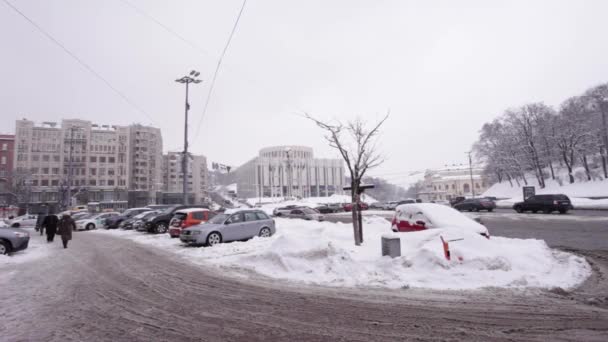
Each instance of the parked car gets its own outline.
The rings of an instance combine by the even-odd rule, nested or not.
[[[456,204],[461,202],[465,200],[466,198],[463,196],[458,196],[449,200],[450,205],[453,206]]]
[[[154,204],[152,205],[148,205],[147,208],[149,208],[153,210],[161,210],[161,211],[168,208],[172,206],[173,205],[167,204]]]
[[[181,209],[192,208],[205,208],[205,206],[199,205],[184,205],[178,204],[165,209],[159,214],[155,216],[150,218],[146,223],[146,228],[149,233],[159,233],[163,234],[168,232],[169,226],[170,221],[176,211]]]
[[[431,229],[445,228],[447,229],[454,228],[476,233],[489,238],[490,236],[487,228],[481,224],[461,213],[453,208],[438,204],[430,203],[417,203],[413,204],[398,205],[391,223],[391,229],[395,232],[410,232]]]
[[[397,206],[400,205],[404,204],[419,203],[421,203],[417,201],[419,200],[411,199],[404,199],[406,200],[402,200],[397,202]]]
[[[383,210],[395,210],[397,206],[398,201],[388,201],[390,202],[385,202],[382,207]]]
[[[191,226],[199,224],[207,221],[214,216],[213,212],[207,209],[201,208],[190,208],[188,209],[183,209],[176,211],[174,215],[170,222],[169,235],[173,238],[178,238],[180,235],[182,230]]]
[[[30,236],[26,230],[19,228],[10,227],[3,223],[0,226],[0,255],[4,255],[26,249],[28,247]]]
[[[147,223],[152,219],[158,215],[162,213],[162,210],[152,210],[154,211],[145,212],[141,214],[136,216],[131,224],[133,229],[137,231],[143,231],[143,232],[147,231]],[[124,228],[127,229],[129,228]]]
[[[319,213],[324,214],[336,213],[344,211],[342,205],[338,204],[325,204],[314,208],[319,212]]]
[[[486,210],[491,213],[496,207],[495,202],[489,199],[485,198],[476,198],[474,199],[467,199],[455,204],[453,208],[460,211],[475,211]]]
[[[101,213],[92,214],[84,218],[82,218],[76,221],[76,230],[90,230],[98,228],[103,227],[105,223],[107,218],[120,215],[120,213],[116,212],[105,212]]]
[[[205,223],[193,226],[182,230],[180,236],[180,240],[184,243],[191,245],[201,245],[212,246],[222,242],[251,239],[256,236],[264,237],[268,237],[272,235],[276,232],[274,220],[261,210],[249,209],[241,210],[243,209],[216,215]]]
[[[513,208],[516,212],[521,213],[528,211],[535,213],[539,211],[549,214],[556,210],[561,214],[565,214],[569,210],[573,208],[570,199],[566,195],[560,194],[545,194],[543,195],[535,195],[530,197],[522,202],[514,203]]]
[[[293,209],[299,208],[302,206],[296,205],[287,205],[289,206],[279,207],[273,209],[273,216],[277,216],[279,217],[290,213]]]
[[[134,208],[128,209],[121,213],[121,215],[108,217],[105,222],[105,226],[110,229],[111,228],[118,228],[121,223],[125,220],[135,216],[143,212],[151,211],[152,209],[145,207],[143,208]]]
[[[37,222],[38,216],[37,214],[27,214],[25,215],[19,216],[12,219],[8,221],[8,225],[11,227],[15,228],[22,227],[22,228],[29,227],[35,227]]]
[[[343,210],[346,212],[348,212],[352,211],[353,204],[351,203],[345,203],[343,206]],[[364,202],[360,202],[359,206],[359,210],[368,210],[369,208],[368,204]]]
[[[307,220],[323,221],[324,220],[324,216],[317,211],[314,210],[310,208],[303,207],[301,208],[294,209],[289,213],[285,215],[283,215],[287,218],[295,218]]]

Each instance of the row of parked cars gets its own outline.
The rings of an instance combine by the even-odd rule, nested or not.
[[[211,246],[224,242],[250,239],[256,236],[267,237],[273,235],[276,231],[275,221],[263,211],[258,209],[230,209],[223,212],[216,212],[202,206],[173,205],[165,208],[131,208],[119,215],[108,218],[105,225],[108,229],[116,228],[137,230],[141,232],[162,234],[167,233],[172,238],[178,238],[184,243],[190,245],[200,245]]]

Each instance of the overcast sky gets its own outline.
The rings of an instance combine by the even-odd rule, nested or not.
[[[0,0],[0,94],[1,132],[14,132],[14,119],[26,118],[36,121],[59,121],[63,118],[84,118],[100,124],[149,123],[162,129],[165,151],[182,149],[184,86],[173,81],[193,69],[200,70],[203,83],[191,87],[191,152],[205,154],[209,160],[238,166],[255,156],[261,147],[291,144],[312,146],[317,157],[338,156],[322,139],[322,131],[296,113],[308,112],[320,118],[345,120],[359,116],[374,122],[390,108],[392,113],[383,130],[379,147],[388,160],[372,173],[402,184],[407,182],[406,172],[463,162],[482,124],[499,115],[504,109],[537,100],[554,106],[596,84],[608,81],[608,1],[370,1],[249,0],[222,66],[200,134],[194,138],[213,71],[243,1],[237,0],[205,1],[145,0],[8,0],[147,113],[138,111],[10,8]]]

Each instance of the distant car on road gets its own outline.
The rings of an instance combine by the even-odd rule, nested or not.
[[[289,205],[282,207],[278,207],[273,210],[273,216],[279,216],[279,217],[290,213],[293,209],[299,208],[302,206],[296,205]]]
[[[30,237],[29,233],[24,229],[9,227],[2,223],[0,226],[0,255],[4,255],[26,249],[28,245]]]
[[[315,208],[319,213],[323,214],[327,214],[336,213],[344,211],[342,205],[338,204],[325,204],[319,206]]]
[[[323,221],[324,220],[324,216],[317,211],[310,208],[302,207],[303,208],[298,208],[291,210],[291,212],[285,215],[284,216],[284,217],[289,218],[295,218],[307,220]]]
[[[205,223],[193,226],[182,230],[180,236],[180,240],[184,243],[191,245],[199,245],[212,246],[224,242],[250,239],[256,236],[264,237],[268,237],[272,235],[276,232],[275,223],[267,214],[260,210],[256,210],[246,209],[217,215]]]
[[[495,202],[489,199],[485,198],[476,198],[474,199],[467,199],[458,203],[453,206],[454,209],[461,211],[475,211],[486,210],[491,213],[496,207]]]
[[[352,211],[353,205],[352,203],[345,203],[343,206],[343,208],[345,212],[349,212]],[[359,207],[360,210],[367,210],[369,209],[369,205],[368,204],[364,202],[360,202]]]
[[[570,199],[566,195],[560,194],[545,194],[543,195],[535,195],[530,197],[522,202],[518,202],[513,205],[513,208],[516,212],[521,213],[528,211],[535,213],[539,211],[548,214],[552,213],[553,211],[557,211],[561,214],[565,214],[569,210],[573,208]]]
[[[486,227],[454,209],[444,205],[429,203],[417,203],[413,204],[407,204],[398,206],[392,219],[391,228],[394,232],[411,232],[429,229],[446,228],[446,229],[455,228],[479,234],[489,238],[489,233]]]
[[[459,197],[455,197],[449,200],[450,205],[453,206],[465,200],[466,198],[463,196],[457,196]]]

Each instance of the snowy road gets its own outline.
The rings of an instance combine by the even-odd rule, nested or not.
[[[588,251],[601,250],[608,251],[608,211],[583,210],[575,211],[566,215],[562,215],[555,213],[550,215],[529,213],[521,214],[505,210],[490,213],[484,212],[469,214],[475,216],[480,216],[483,224],[487,226],[492,235],[514,238],[532,238],[545,240],[550,247],[564,247]],[[341,214],[339,215],[326,215],[326,220],[332,222],[351,222],[350,216]],[[388,212],[383,215],[377,215],[391,220],[392,213]],[[387,222],[387,227],[391,225]]]
[[[0,341],[245,341],[318,341],[322,340],[395,341],[414,339],[499,341],[504,340],[555,340],[604,341],[608,333],[608,288],[607,284],[608,252],[586,253],[596,272],[581,288],[573,292],[529,290],[525,292],[492,289],[466,292],[447,292],[406,289],[391,291],[353,289],[349,290],[298,286],[262,279],[239,281],[224,277],[215,270],[198,267],[179,261],[161,250],[153,250],[130,241],[105,234],[77,233],[70,249],[50,248],[48,258],[0,266]]]

